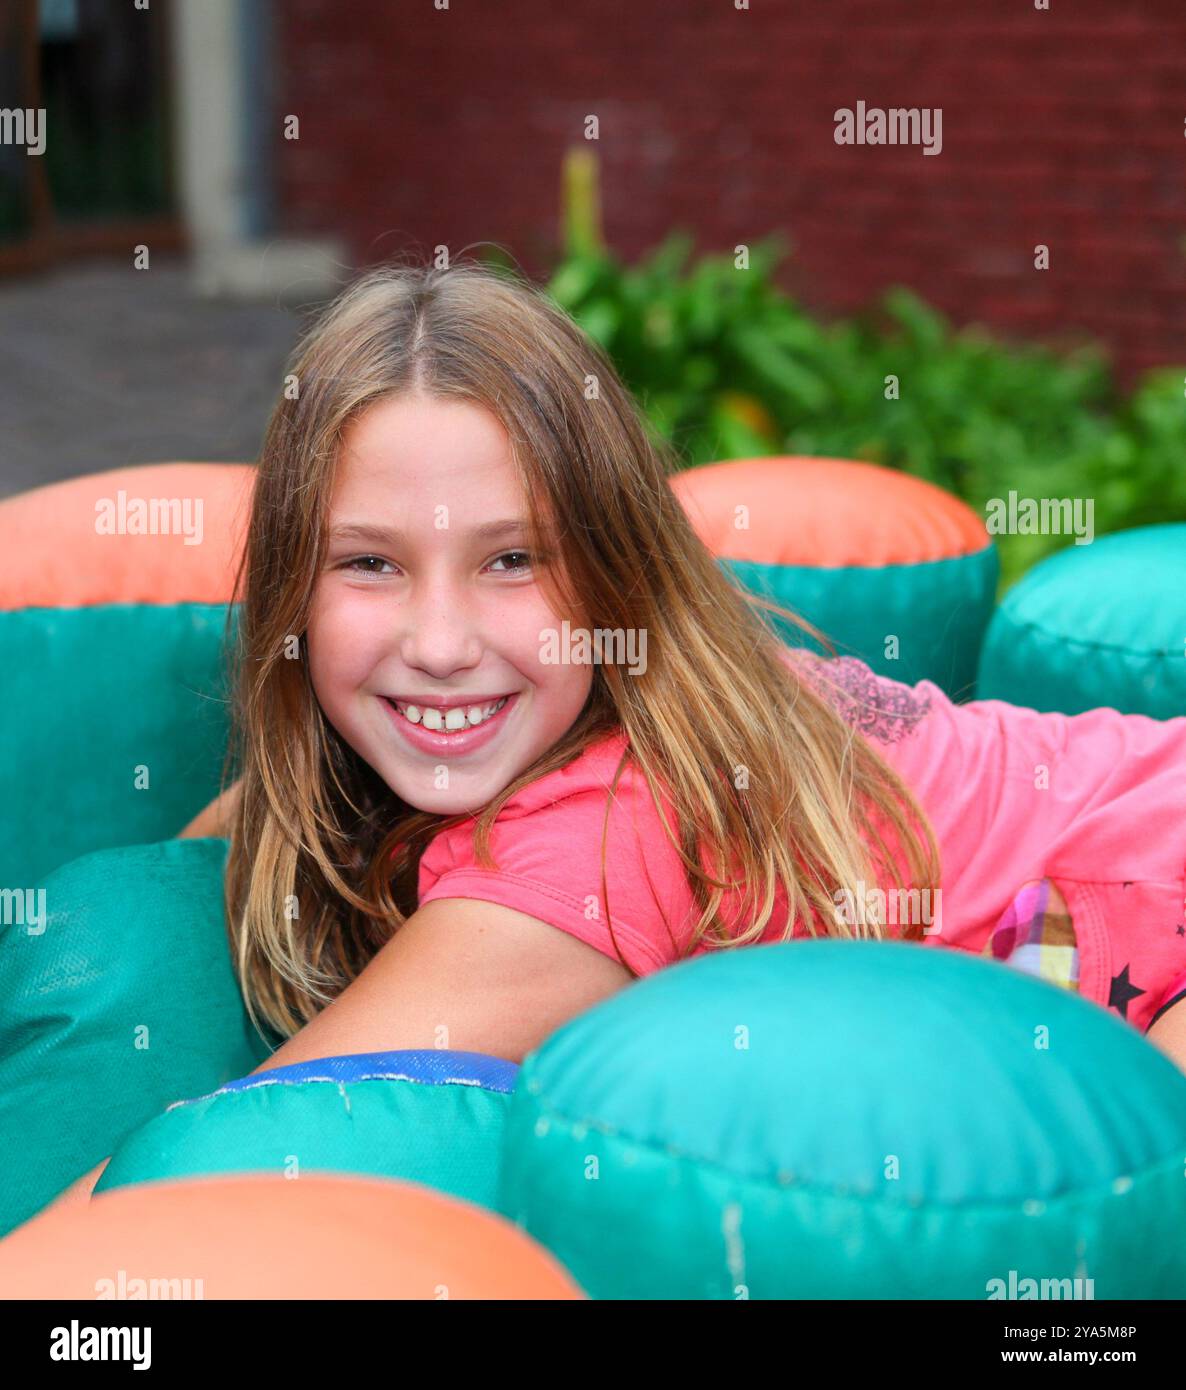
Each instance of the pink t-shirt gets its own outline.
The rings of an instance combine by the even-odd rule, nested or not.
[[[1079,950],[1079,991],[1143,1031],[1186,969],[1186,717],[1160,721],[1103,708],[1069,718],[990,700],[957,705],[928,680],[910,687],[876,675],[854,658],[804,659],[804,669],[825,672],[837,688],[824,691],[841,713],[901,775],[930,819],[941,852],[942,894],[929,903],[925,943],[984,954],[994,928],[1025,883],[1046,877],[1054,882],[1066,901]],[[698,914],[681,860],[667,838],[642,775],[628,764],[611,804],[607,794],[626,741],[617,733],[591,746],[567,767],[537,780],[508,801],[494,824],[490,844],[498,869],[479,869],[473,856],[472,819],[436,836],[420,861],[419,900],[474,898],[507,905],[561,929],[615,958],[620,954],[641,975],[683,959]],[[778,911],[762,939],[780,939],[785,925],[785,898]],[[610,915],[603,894],[600,848],[609,803],[605,868]]]

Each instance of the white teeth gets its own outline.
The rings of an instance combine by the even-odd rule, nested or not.
[[[474,705],[467,707],[455,706],[446,711],[431,707],[422,708],[414,705],[402,706],[396,703],[396,708],[412,723],[420,723],[426,728],[433,731],[455,732],[480,725],[500,710],[506,704],[507,696],[483,706]]]

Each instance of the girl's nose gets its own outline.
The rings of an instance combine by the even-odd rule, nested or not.
[[[446,579],[419,583],[400,612],[400,656],[407,666],[416,668],[437,679],[445,679],[454,672],[479,664],[482,649],[472,597],[463,594],[458,586]]]

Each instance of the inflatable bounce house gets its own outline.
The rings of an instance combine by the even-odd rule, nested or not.
[[[226,636],[233,571],[246,530],[253,470],[244,467],[176,463],[124,470],[53,485],[0,503],[0,672],[4,701],[3,968],[0,972],[0,1296],[92,1297],[112,1270],[201,1271],[205,1297],[443,1297],[653,1299],[992,1297],[993,1281],[1060,1278],[1101,1298],[1186,1295],[1186,1242],[1163,1235],[1186,1221],[1186,1077],[1136,1031],[1072,992],[991,960],[882,942],[799,941],[701,957],[649,976],[567,1023],[517,1066],[493,1057],[444,1050],[335,1057],[249,1076],[275,1043],[249,1025],[232,971],[221,907],[225,840],[172,838],[217,793],[227,737]],[[862,463],[777,457],[700,467],[672,481],[703,539],[744,586],[793,607],[849,654],[900,680],[931,679],[961,701],[978,695],[1072,713],[1101,704],[1162,717],[1186,712],[1186,526],[1149,527],[1067,550],[1037,567],[996,606],[997,558],[982,521],[960,501],[917,479]],[[204,539],[97,533],[95,508],[125,496],[202,499]],[[42,1210],[62,1188],[111,1154],[89,1205]],[[1061,1039],[1057,1052],[1033,1048],[1036,1019]]]

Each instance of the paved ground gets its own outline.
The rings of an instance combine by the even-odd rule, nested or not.
[[[156,260],[151,270],[139,272],[102,263],[88,263],[27,277],[0,279],[0,497],[71,476],[132,464],[184,460],[227,462],[254,460],[301,319],[289,308],[267,303],[243,304],[202,300],[191,294],[182,260]]]

